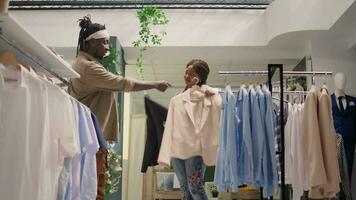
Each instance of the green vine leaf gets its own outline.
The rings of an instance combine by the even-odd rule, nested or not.
[[[100,63],[109,71],[117,75],[121,75],[116,72],[116,67],[119,63],[118,64],[117,59],[119,56],[119,52],[115,47],[110,44],[109,47],[109,55],[99,60]]]
[[[150,48],[150,47],[160,45],[164,36],[168,35],[164,30],[160,30],[163,26],[167,25],[169,21],[162,9],[152,6],[144,6],[143,8],[137,11],[136,15],[140,23],[140,29],[138,39],[132,43],[134,47],[139,49],[138,57],[136,60],[136,64],[137,72],[142,80],[144,79],[143,72],[144,68],[143,67],[143,58],[144,52]]]

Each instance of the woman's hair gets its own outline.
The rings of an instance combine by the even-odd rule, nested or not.
[[[197,85],[201,86],[205,84],[206,84],[208,76],[210,71],[207,62],[204,61],[200,59],[193,59],[185,66],[187,67],[192,66],[192,67],[194,71],[198,76],[199,77],[199,81]]]
[[[105,25],[98,24],[96,23],[92,23],[89,14],[88,16],[84,16],[83,18],[78,20],[79,24],[79,25],[81,29],[79,33],[79,36],[77,50],[77,56],[80,49],[82,51],[84,50],[85,42],[86,42],[85,39],[90,35],[98,31],[105,29]]]

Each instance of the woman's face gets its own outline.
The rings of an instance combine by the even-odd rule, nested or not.
[[[184,77],[185,83],[188,88],[190,88],[195,85],[199,82],[199,78],[198,76],[193,69],[193,68],[191,65],[187,67],[185,73]]]

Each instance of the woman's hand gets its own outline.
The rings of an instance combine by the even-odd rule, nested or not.
[[[162,92],[166,91],[170,86],[171,88],[171,84],[169,82],[165,81],[157,81],[155,85],[155,88],[160,91]]]
[[[211,92],[208,90],[206,90],[205,93],[205,97],[210,97],[216,94],[212,92]]]

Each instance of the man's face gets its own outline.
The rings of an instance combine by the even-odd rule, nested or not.
[[[90,40],[90,48],[92,48],[95,55],[92,55],[98,58],[103,58],[106,54],[109,49],[109,39],[107,38],[103,38],[99,39],[94,39]]]

